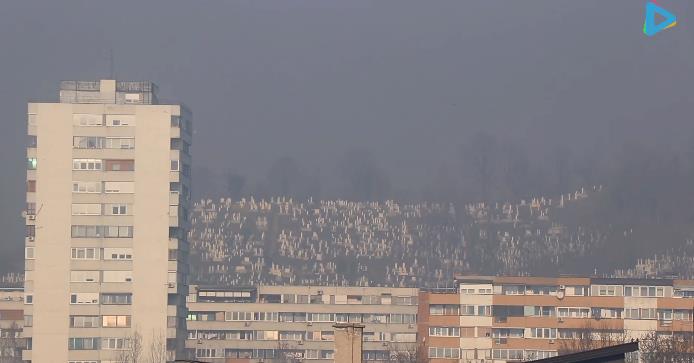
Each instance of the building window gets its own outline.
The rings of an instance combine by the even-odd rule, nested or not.
[[[78,204],[72,204],[72,215],[101,215],[101,204],[91,203],[92,204],[83,203]]]
[[[123,350],[129,348],[129,338],[101,338],[102,344],[102,350]]]
[[[642,308],[644,309],[640,309],[641,319],[657,319],[656,309],[654,308]]]
[[[218,358],[224,357],[222,356],[224,355],[220,354],[221,350],[213,349],[209,348],[211,349],[196,349],[196,358],[213,358],[220,357]]]
[[[586,318],[590,317],[590,308],[576,308],[560,307],[556,309],[559,317],[582,318]]]
[[[106,204],[104,209],[106,215],[130,215],[130,209],[128,204]]]
[[[104,193],[123,194],[127,194],[134,193],[134,182],[124,182],[108,181],[104,183]]]
[[[555,316],[556,314],[555,307],[551,306],[533,306],[532,308],[533,310],[531,316]]]
[[[73,114],[73,126],[103,126],[103,115],[83,114]]]
[[[105,148],[110,149],[135,149],[135,139],[132,137],[109,137],[105,139]]]
[[[460,305],[446,304],[431,304],[430,307],[430,315],[460,315]],[[474,306],[472,306],[472,313],[469,315],[474,315]]]
[[[35,158],[27,158],[27,170],[36,170],[37,166],[37,159]]]
[[[278,320],[278,313],[276,312],[258,312],[254,314],[254,320],[259,321],[268,321],[277,322]]]
[[[616,296],[617,292],[617,287],[615,286],[602,285],[598,286],[598,290],[599,296]]]
[[[477,307],[477,315],[480,316],[492,316],[492,306],[486,305],[481,305]]]
[[[523,360],[523,350],[519,349],[494,349],[492,355],[494,360]]]
[[[430,327],[429,330],[429,336],[448,337],[459,337],[460,335],[460,328],[458,327]]]
[[[25,250],[25,258],[29,260],[31,260],[35,258],[34,247],[26,247]]]
[[[102,149],[104,146],[104,137],[88,136],[73,136],[73,148],[80,149]]]
[[[304,340],[304,332],[302,331],[280,331],[279,334],[279,340],[282,341],[299,341]]]
[[[98,293],[72,293],[70,296],[70,304],[98,304],[99,302]]]
[[[70,316],[70,328],[99,328],[99,316],[81,316]]]
[[[106,115],[106,126],[109,127],[135,126],[135,117],[132,115]]]
[[[24,321],[23,326],[26,327],[32,327],[33,325],[33,316],[31,315],[24,315]]]
[[[225,312],[225,320],[228,321],[252,321],[253,319],[253,313],[251,312]]]
[[[390,323],[395,324],[415,324],[416,322],[416,315],[414,314],[390,314]]]
[[[308,321],[313,322],[334,322],[335,318],[334,314],[330,313],[308,313],[307,316]]]
[[[73,159],[73,170],[101,171],[102,169],[102,160],[98,159]]]
[[[101,294],[101,298],[102,304],[107,305],[132,305],[132,294],[126,293],[105,293]]]
[[[99,258],[99,248],[71,248],[71,259],[77,259],[98,260]]]
[[[391,300],[391,304],[394,305],[406,305],[408,306],[417,305],[417,297],[415,296],[392,296]]]
[[[524,286],[520,285],[503,285],[502,288],[502,293],[505,295],[523,295],[525,294],[525,290]]]
[[[102,327],[107,328],[118,327],[122,328],[131,326],[131,316],[125,315],[106,315],[102,317]]]
[[[87,338],[69,338],[69,350],[99,350],[99,338],[93,337]]]
[[[83,282],[92,283],[99,282],[100,271],[94,271],[79,270],[75,271],[70,271],[70,282]]]
[[[72,238],[133,238],[133,226],[102,226],[80,225],[72,225]]]
[[[459,358],[460,352],[459,348],[437,347],[429,347],[429,358],[457,359]]]
[[[103,282],[109,283],[132,282],[132,271],[122,270],[117,271],[102,271],[103,278]]]
[[[460,308],[460,315],[468,316],[475,315],[475,306],[473,305],[461,305]],[[448,315],[453,315],[451,314],[445,314]]]
[[[555,328],[531,328],[531,337],[533,338],[552,339],[556,339],[557,329]]]
[[[26,225],[26,237],[33,238],[35,238],[35,234],[36,226],[34,225]]]
[[[30,148],[36,148],[37,146],[37,136],[35,135],[28,135],[27,140],[27,147]]]
[[[36,192],[36,181],[34,180],[28,180],[27,183],[27,192]]]
[[[170,165],[170,170],[173,171],[179,171],[179,161],[177,160],[171,160]]]
[[[123,160],[115,159],[111,160],[104,160],[105,166],[105,171],[134,171],[134,160],[130,159],[121,159]]]
[[[103,248],[103,256],[104,260],[132,260],[132,248]]]
[[[646,286],[624,286],[624,296],[643,297],[664,297],[664,287]]]
[[[173,150],[181,150],[182,146],[182,140],[179,138],[171,138],[170,143],[170,149]]]
[[[73,193],[101,193],[102,188],[102,184],[103,183],[99,182],[73,181]]]

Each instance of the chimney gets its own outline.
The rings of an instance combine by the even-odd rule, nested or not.
[[[335,332],[334,345],[335,343],[334,363],[362,363],[362,341],[364,325],[351,323],[338,323],[333,325]]]

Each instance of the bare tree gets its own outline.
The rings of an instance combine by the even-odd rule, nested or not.
[[[148,363],[165,363],[167,358],[166,342],[166,338],[162,332],[153,332],[152,337],[149,348],[147,353]]]
[[[278,344],[275,361],[279,363],[295,363],[299,361],[295,355],[289,350],[289,346],[287,342],[278,341]]]
[[[136,363],[141,362],[142,346],[142,337],[138,331],[133,331],[132,334],[127,337],[127,344],[125,349],[121,350],[118,355],[116,361],[119,363]]]
[[[559,354],[565,354],[596,349],[624,343],[628,341],[628,337],[623,329],[615,330],[609,328],[608,324],[604,323],[597,326],[591,322],[587,322],[582,328],[576,330],[576,335],[570,339],[562,339],[559,348]]]
[[[694,362],[694,348],[690,341],[680,336],[673,335],[669,336],[665,336],[653,331],[642,337],[640,344],[640,353],[642,362],[647,363],[690,363]]]
[[[17,324],[13,322],[10,328],[0,330],[0,363],[18,363],[22,362],[21,352],[23,347],[23,341],[19,336],[21,329]]]
[[[421,342],[419,343],[413,343],[407,344],[389,343],[389,363],[427,363],[428,361],[425,345]]]

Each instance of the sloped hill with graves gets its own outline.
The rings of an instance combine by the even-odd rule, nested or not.
[[[287,284],[425,286],[433,287],[450,285],[453,275],[465,273],[501,274],[612,274],[616,266],[629,270],[639,259],[660,252],[656,249],[669,244],[640,241],[633,228],[614,225],[601,220],[595,208],[602,192],[599,186],[552,198],[544,197],[510,203],[452,205],[439,203],[353,202],[343,200],[297,201],[286,198],[276,198],[268,200],[242,199],[201,200],[195,203],[191,216],[192,228],[190,235],[192,281],[206,284]],[[670,245],[683,242],[682,236],[669,235]],[[655,250],[641,251],[636,246],[654,246]],[[635,248],[627,248],[631,242]]]

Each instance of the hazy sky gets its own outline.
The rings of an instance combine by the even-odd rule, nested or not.
[[[109,76],[108,50],[115,52],[115,77],[122,80],[154,80],[160,87],[160,97],[181,100],[194,110],[194,163],[221,174],[230,169],[253,178],[264,176],[271,163],[281,156],[291,156],[309,169],[333,178],[335,160],[351,149],[368,149],[398,187],[409,188],[423,183],[442,165],[454,162],[461,141],[480,130],[494,133],[537,151],[538,159],[558,144],[580,150],[589,148],[612,129],[608,142],[620,142],[633,138],[667,148],[679,144],[694,133],[694,29],[688,24],[694,17],[694,3],[690,0],[659,0],[660,4],[678,15],[678,26],[648,39],[642,32],[645,0],[385,0],[109,1],[6,1],[0,5],[0,84],[3,131],[0,135],[0,255],[16,257],[14,265],[0,266],[0,270],[21,266],[25,172],[24,153],[26,101],[55,99],[60,79],[97,79]]]

